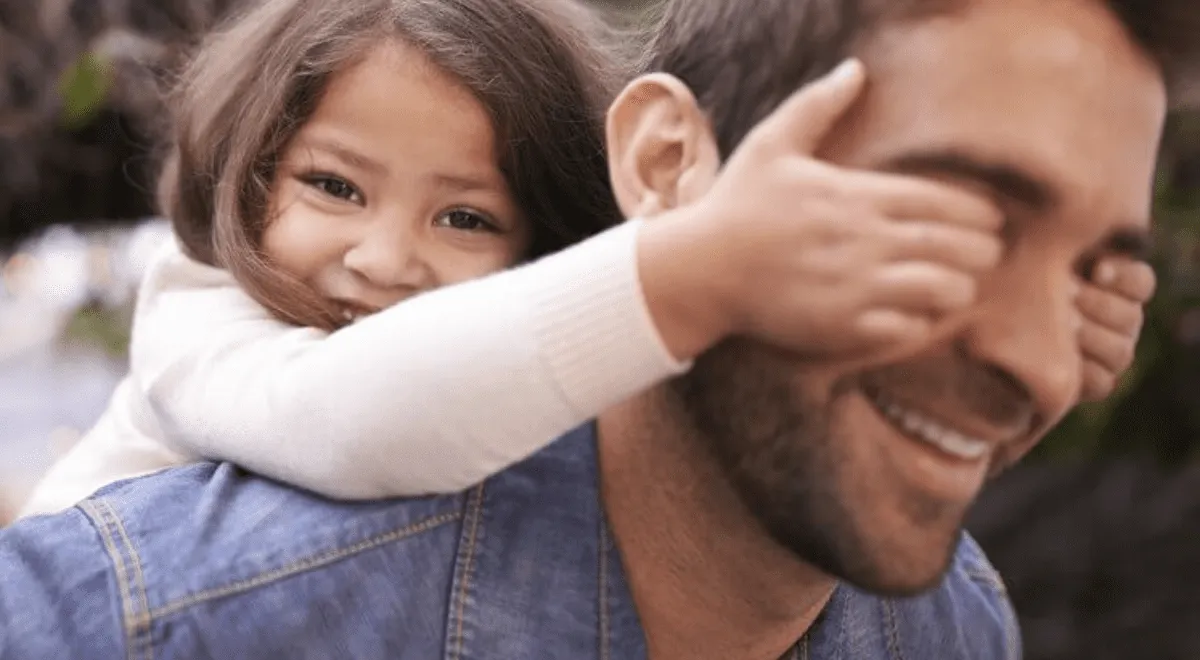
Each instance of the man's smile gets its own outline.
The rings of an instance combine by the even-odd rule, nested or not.
[[[879,452],[908,486],[939,501],[966,506],[979,492],[986,480],[997,457],[1003,455],[1007,447],[1021,440],[1029,430],[1028,424],[998,426],[964,413],[950,414],[948,406],[923,405],[879,388],[861,387],[848,392],[849,419],[854,420],[855,434],[861,433],[879,443]]]
[[[863,393],[878,412],[900,432],[915,440],[931,445],[955,458],[971,461],[1020,441],[1031,429],[1035,415],[1029,406],[1013,404],[1004,407],[1021,410],[1002,423],[973,412],[965,401],[948,400],[944,397],[933,398],[916,396],[890,388],[863,383]]]
[[[881,393],[869,393],[868,399],[880,414],[899,431],[910,438],[930,445],[954,458],[966,461],[975,461],[984,457],[991,451],[992,443],[985,439],[977,437],[946,422],[936,419],[931,415],[901,404]]]

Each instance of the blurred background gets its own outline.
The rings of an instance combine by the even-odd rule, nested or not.
[[[126,365],[125,351],[134,290],[149,253],[170,234],[166,225],[152,216],[161,86],[196,37],[241,0],[0,0],[0,526],[5,523],[41,472],[94,422]],[[1172,116],[1163,151],[1158,187],[1156,266],[1161,290],[1150,307],[1135,366],[1111,400],[1079,409],[1023,464],[989,487],[969,524],[1006,579],[1020,614],[1028,658],[1200,658],[1200,384],[1200,116]],[[593,0],[623,17],[636,16],[646,3],[642,0]]]

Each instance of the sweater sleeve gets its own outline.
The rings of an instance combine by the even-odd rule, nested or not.
[[[279,322],[241,290],[227,273],[190,261],[174,248],[150,273],[141,295],[131,351],[132,374],[148,398],[168,441],[184,452],[234,462],[252,471],[336,498],[363,499],[460,491],[527,457],[606,408],[688,368],[671,357],[648,314],[637,271],[637,221],[632,221],[536,263],[414,297],[331,334]]]

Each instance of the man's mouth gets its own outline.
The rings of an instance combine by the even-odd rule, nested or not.
[[[1032,415],[1020,422],[997,427],[972,418],[970,423],[950,421],[956,418],[949,415],[940,415],[924,407],[918,407],[899,397],[890,396],[886,390],[867,386],[862,390],[865,398],[887,423],[902,435],[939,451],[948,457],[967,462],[977,461],[1020,440],[1030,432]]]
[[[993,442],[973,436],[966,432],[955,428],[951,423],[933,418],[930,414],[918,411],[890,399],[881,392],[863,391],[867,399],[877,411],[901,433],[907,437],[931,446],[954,458],[965,461],[977,461],[992,452]]]

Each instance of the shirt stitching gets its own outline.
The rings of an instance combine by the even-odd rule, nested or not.
[[[610,620],[608,590],[608,568],[609,556],[607,524],[601,518],[600,527],[599,568],[600,594],[599,612],[600,634],[600,660],[609,660],[611,651],[610,646],[611,624]]]
[[[887,632],[888,645],[889,652],[895,660],[903,660],[903,656],[900,649],[899,632],[895,610],[893,602],[889,599],[885,599],[883,602]]]
[[[472,493],[467,505],[470,518],[466,552],[463,561],[463,575],[459,590],[456,606],[455,638],[452,656],[455,660],[461,660],[465,644],[464,630],[465,610],[468,597],[472,570],[477,546],[478,532],[482,515],[481,511],[484,491],[484,485],[480,484]]]
[[[1006,632],[1006,656],[1012,660],[1019,660],[1021,656],[1021,646],[1019,630],[1015,615],[1011,607],[1005,603],[1001,605],[1004,612],[1004,616]]]
[[[462,518],[462,513],[457,511],[432,517],[382,535],[371,538],[347,547],[323,553],[298,561],[249,579],[239,581],[222,587],[206,590],[166,604],[150,612],[151,619],[167,616],[201,603],[239,594],[311,570],[322,567],[363,552],[431,530]]]
[[[1009,597],[1007,587],[1000,573],[993,568],[986,566],[981,568],[967,567],[963,569],[967,577],[973,581],[984,586],[993,588],[1004,602],[1000,603],[1005,630],[1006,658],[1019,658],[1020,641],[1019,636],[1019,629],[1013,613],[1007,602]]]
[[[130,660],[135,660],[138,646],[136,642],[137,630],[142,620],[135,609],[124,556],[118,548],[116,540],[104,511],[93,501],[85,501],[80,503],[79,507],[92,522],[99,533],[104,546],[114,566],[114,574],[118,587],[123,616],[123,628],[126,646],[126,657]]]
[[[997,572],[983,569],[971,568],[963,568],[965,574],[974,581],[983,583],[996,589],[1002,594],[1007,594],[1007,589],[1005,584]]]
[[[140,558],[132,542],[120,517],[108,502],[101,500],[96,503],[99,508],[106,512],[108,518],[120,537],[123,545],[128,554],[128,560],[132,565],[134,582],[140,602],[134,604],[136,611],[146,613],[138,631],[145,657],[149,660],[153,660],[154,656],[153,641],[151,633],[152,618]],[[131,590],[131,596],[135,595]]]

